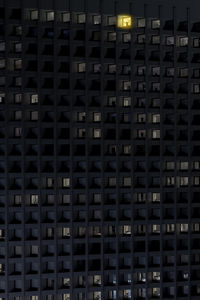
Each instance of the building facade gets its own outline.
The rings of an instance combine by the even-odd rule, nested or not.
[[[126,300],[152,300],[161,299],[200,300],[200,295],[200,22],[198,1],[152,1],[148,0],[122,1],[36,1],[0,0],[0,9],[0,300]]]

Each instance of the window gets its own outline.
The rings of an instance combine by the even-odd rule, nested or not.
[[[49,188],[53,188],[54,180],[53,178],[47,178],[46,181],[46,187]]]
[[[22,128],[21,127],[17,127],[15,128],[14,129],[14,137],[21,137],[22,133]]]
[[[152,193],[152,202],[160,202],[160,193]]]
[[[180,170],[188,170],[189,166],[189,162],[180,162]]]
[[[14,205],[18,205],[16,206],[21,205],[22,201],[22,199],[21,195],[14,195]]]
[[[54,12],[52,11],[48,11],[50,12],[46,12],[46,21],[50,22],[48,21],[54,21]]]
[[[37,20],[38,20],[38,10],[33,10],[31,11],[30,12],[30,18],[32,21]]]
[[[131,235],[131,226],[129,225],[125,225],[123,226],[122,227],[122,234],[127,235]]]
[[[175,183],[175,178],[172,176],[168,177],[166,177],[166,185],[169,186],[173,186]]]
[[[175,170],[175,162],[171,161],[167,161],[166,164],[166,170]]]
[[[137,43],[140,44],[144,44],[145,42],[145,35],[143,34],[138,34],[137,37]]]
[[[129,33],[124,33],[123,36],[123,42],[126,43],[130,42],[131,40],[131,34]]]
[[[5,59],[0,59],[0,69],[4,69],[5,67]]]
[[[70,300],[70,294],[68,293],[64,294],[63,295],[62,300]]]
[[[38,205],[38,195],[36,194],[32,194],[30,197],[30,205]]]
[[[17,87],[21,87],[22,83],[22,78],[20,77],[16,77],[15,80],[15,86]]]
[[[174,233],[175,229],[175,225],[173,224],[166,224],[166,233]]]
[[[200,93],[200,84],[193,84],[192,87],[192,92],[195,93]]]
[[[152,114],[152,123],[160,123],[160,114]]]
[[[96,73],[100,73],[101,71],[101,64],[94,64],[93,67],[93,72]]]
[[[116,73],[116,65],[114,64],[111,65],[110,63],[108,66],[108,72],[109,74],[113,74]]]
[[[153,224],[152,227],[152,233],[156,234],[160,234],[160,225],[158,224]]]
[[[146,20],[143,18],[139,18],[141,19],[137,19],[137,27],[142,28],[144,28],[146,25]]]
[[[97,129],[97,128],[93,130],[93,137],[96,138],[100,138],[101,136],[101,129]]]
[[[142,76],[146,75],[145,74],[146,68],[146,66],[138,66],[137,69],[137,75]]]
[[[31,114],[31,121],[37,121],[38,119],[38,111],[32,111]]]
[[[182,46],[187,46],[188,44],[188,37],[180,37],[179,40],[179,45]]]
[[[93,121],[96,122],[100,122],[101,120],[101,113],[97,112],[94,112],[93,115]]]
[[[152,139],[160,139],[160,130],[152,130]]]
[[[153,35],[151,40],[152,42],[152,44],[160,44],[160,36],[156,35]]]
[[[189,178],[185,176],[186,177],[180,177],[180,186],[187,186],[189,183]]]
[[[160,297],[160,288],[158,288],[156,287],[152,289],[152,295],[156,297]]]
[[[5,77],[4,76],[0,76],[0,86],[4,86],[5,84]],[[16,77],[15,79],[15,86],[16,84]]]
[[[131,145],[123,145],[123,150],[122,151],[124,155],[129,155],[131,152]]]
[[[160,76],[160,67],[159,67],[155,66],[157,67],[152,67],[152,76]]]
[[[195,48],[199,48],[200,46],[200,38],[194,38],[193,41],[193,45]]]
[[[20,103],[22,102],[22,94],[15,94],[14,97],[14,102],[19,104]]]
[[[70,22],[70,14],[71,13],[66,12],[62,13],[61,17],[62,15],[62,22],[66,23],[69,22]]]
[[[0,52],[4,52],[5,50],[5,42],[4,41],[0,41]]]
[[[180,224],[180,232],[184,233],[188,232],[188,224]]]
[[[70,178],[63,178],[62,181],[62,187],[65,188],[69,188],[70,186]]]
[[[145,123],[146,121],[146,114],[137,114],[137,122],[140,123]]]
[[[182,77],[188,77],[188,68],[180,68],[179,71],[179,76]]]
[[[166,44],[167,46],[174,45],[174,36],[170,36],[166,37]]]
[[[0,240],[4,240],[5,235],[4,234],[4,230],[2,229],[0,229]]]
[[[200,182],[200,177],[196,176],[194,176],[193,180],[193,184],[197,186],[199,186]]]
[[[166,76],[169,77],[173,77],[175,74],[175,69],[173,68],[166,68]]]
[[[193,167],[195,170],[199,170],[200,168],[200,162],[198,161],[194,162],[193,163]]]
[[[131,28],[132,24],[132,17],[128,15],[119,15],[117,19],[117,25],[119,28],[123,28],[126,29]]]
[[[154,21],[153,19],[151,25],[152,29],[156,29],[160,28],[160,20],[159,19],[155,19]]]
[[[38,94],[35,94],[31,95],[31,104],[32,104],[38,103]]]
[[[111,25],[116,25],[116,17],[115,16],[112,16],[108,17],[108,25],[113,26]]]
[[[15,43],[14,48],[16,53],[20,53],[22,50],[22,43]]]
[[[123,186],[126,187],[130,187],[131,185],[131,177],[124,177],[123,180]]]
[[[126,107],[130,107],[131,103],[131,98],[130,97],[127,97],[123,98],[123,106]]]
[[[16,26],[15,29],[15,35],[20,36],[22,35],[22,26]]]
[[[83,12],[82,14],[78,14],[77,17],[77,23],[81,24],[86,22],[86,16]]]
[[[22,118],[22,111],[15,111],[14,117],[15,121],[20,121]]]
[[[116,32],[109,32],[107,38],[107,40],[111,42],[116,41]]]
[[[101,15],[94,15],[93,18],[93,24],[95,25],[97,25],[101,24]]]
[[[70,204],[70,195],[62,195],[62,204],[67,205],[65,204]]]
[[[152,272],[152,280],[155,281],[160,281],[160,272]]]
[[[62,230],[62,237],[70,237],[70,228],[68,227],[63,227]]]
[[[96,285],[101,285],[101,275],[94,275],[93,280],[93,284]]]
[[[131,89],[131,81],[124,81],[123,84],[123,90],[125,90],[126,91]]]
[[[78,63],[78,73],[84,73],[86,70],[86,63]]]
[[[84,122],[86,118],[86,112],[79,112],[77,115],[77,120],[80,122]]]

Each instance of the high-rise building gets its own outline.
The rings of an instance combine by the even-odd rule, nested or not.
[[[200,300],[200,13],[200,0],[117,0],[0,0],[0,300],[157,300]]]

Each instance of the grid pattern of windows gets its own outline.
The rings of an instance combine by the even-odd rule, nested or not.
[[[184,21],[136,17],[127,23],[133,28],[117,28],[117,15],[31,8],[0,7],[0,209],[0,299],[5,300],[122,300],[129,299],[140,300],[163,299],[198,300],[200,296],[200,191],[200,136],[199,132],[200,120],[200,28],[199,23],[191,23],[189,17]],[[129,16],[134,15],[130,8]]]

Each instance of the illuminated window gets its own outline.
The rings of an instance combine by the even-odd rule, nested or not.
[[[153,272],[152,275],[152,280],[155,281],[160,281],[160,272]]]
[[[78,14],[77,17],[77,23],[81,24],[86,22],[86,16],[83,12],[82,14]]]
[[[101,120],[101,113],[96,112],[94,113],[93,114],[93,121],[96,122],[100,122]]]
[[[62,22],[70,22],[70,13],[66,12],[62,13]]]
[[[30,204],[33,205],[38,205],[38,195],[36,194],[32,194],[30,198]]]
[[[81,73],[85,72],[86,70],[86,63],[78,63],[78,72]]]
[[[160,123],[160,114],[152,114],[152,123]]]
[[[94,285],[101,285],[101,275],[94,275],[93,280]]]
[[[30,13],[30,19],[33,20],[37,20],[38,18],[38,10],[32,10]]]
[[[188,232],[188,224],[180,224],[180,232],[184,233],[187,232]]]
[[[54,12],[52,11],[50,11],[46,13],[46,20],[49,21],[53,21],[54,19]]]
[[[159,234],[160,234],[160,225],[158,224],[153,224],[152,227],[152,233]]]
[[[100,138],[101,136],[101,129],[94,129],[93,132],[93,137],[96,138]]]
[[[155,29],[160,28],[160,20],[158,19],[154,19],[156,20],[152,20],[152,29]]]
[[[152,130],[152,138],[155,139],[159,139],[160,137],[160,130]]]
[[[62,187],[70,187],[70,178],[63,178],[62,183]]]
[[[62,230],[62,237],[70,237],[70,228],[68,227],[63,227]]]
[[[38,95],[36,94],[32,95],[31,96],[31,104],[38,103]]]
[[[132,27],[132,17],[128,15],[119,15],[117,21],[117,25],[119,28],[123,28],[127,29]]]
[[[94,16],[93,17],[93,24],[96,25],[101,24],[101,16],[100,15],[96,15]]]
[[[123,98],[123,106],[125,107],[129,107],[131,103],[131,98],[129,97],[125,97],[127,98]]]

